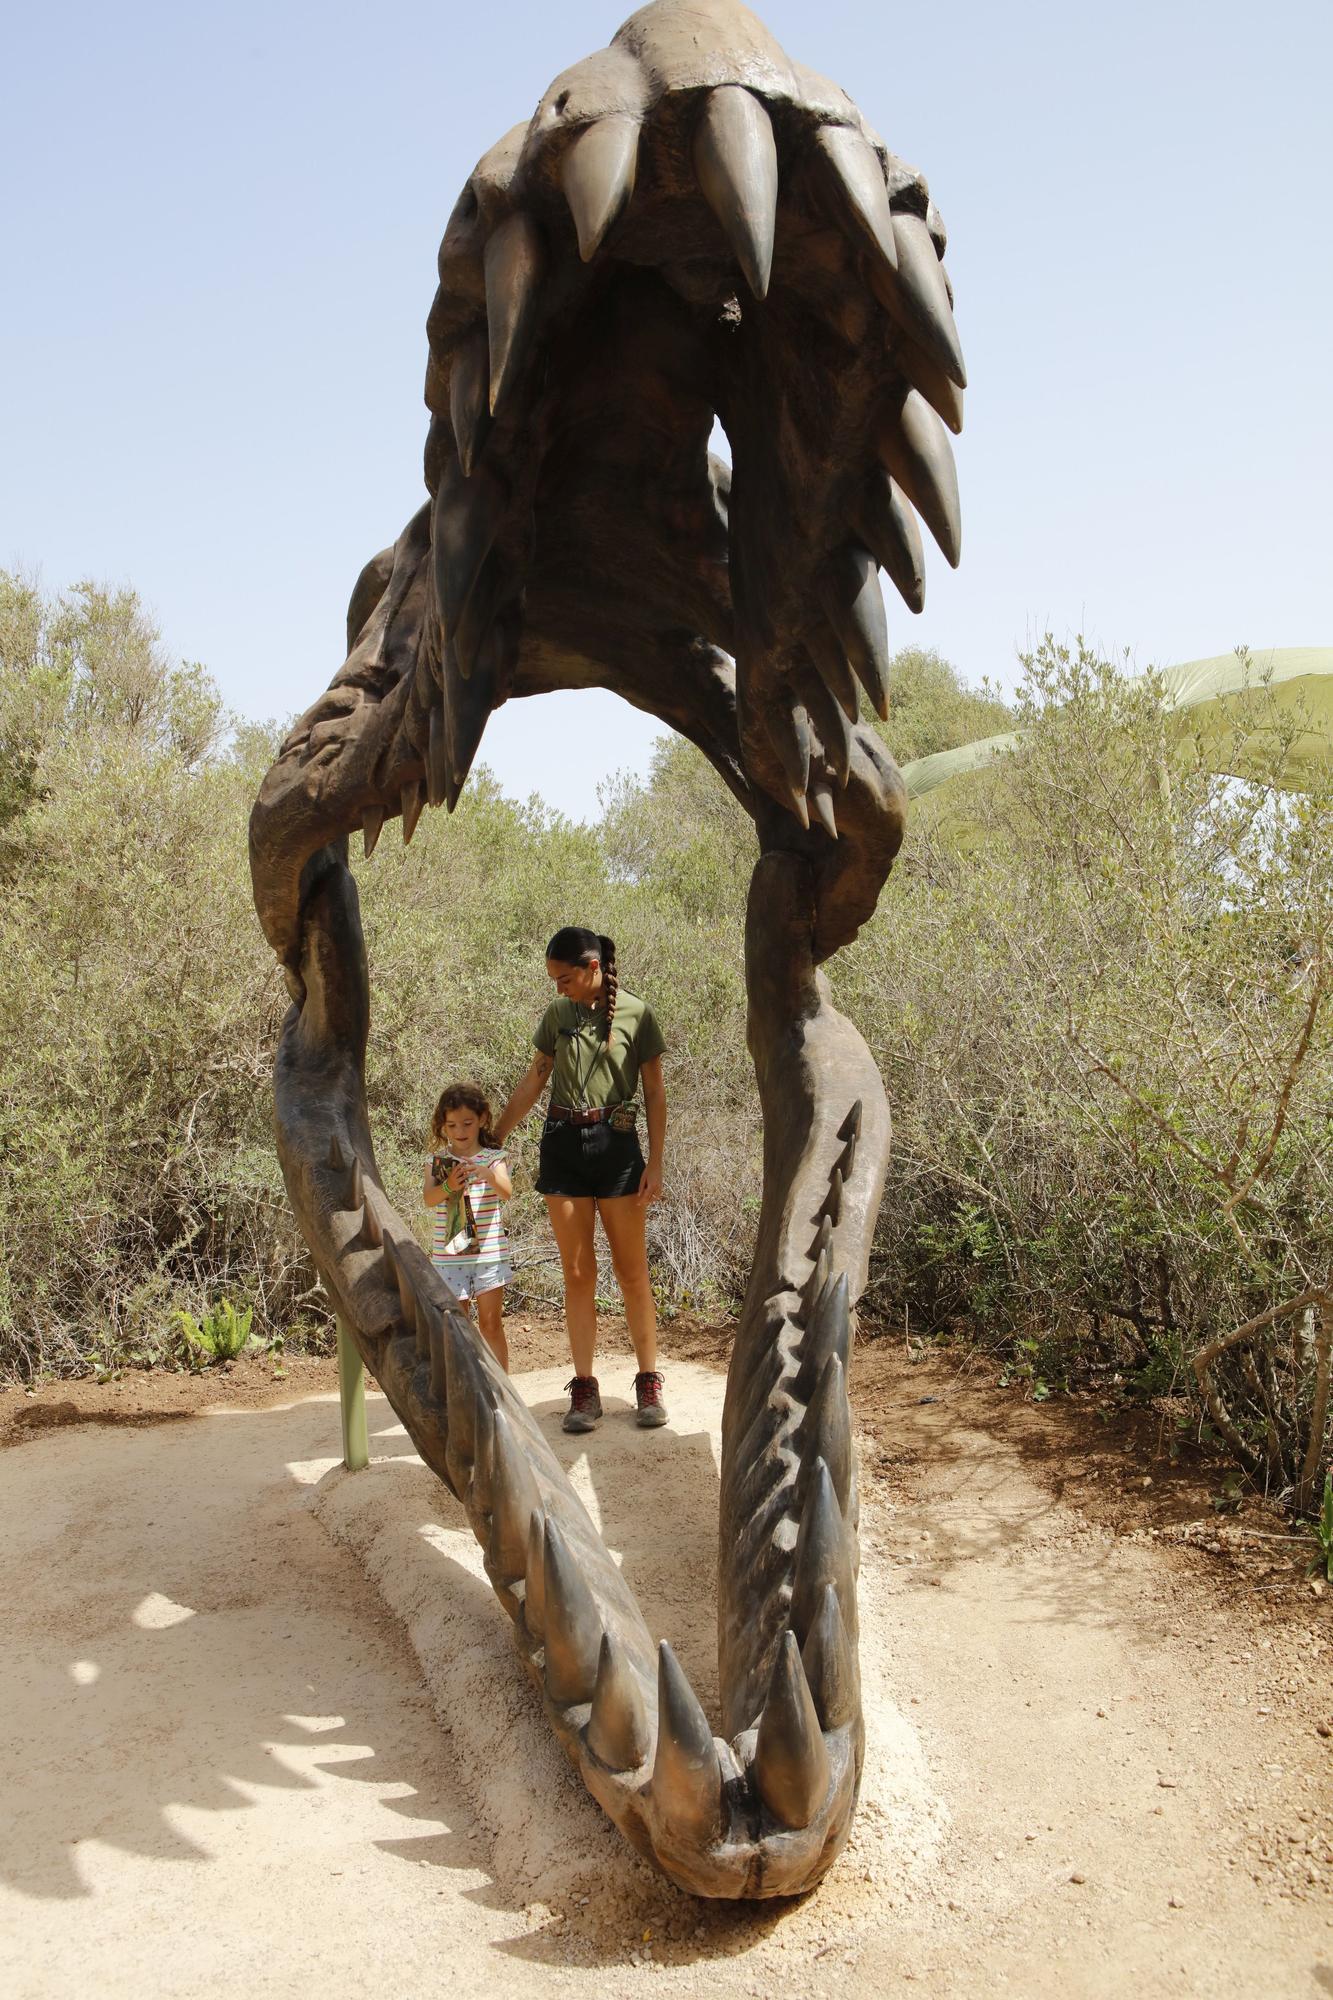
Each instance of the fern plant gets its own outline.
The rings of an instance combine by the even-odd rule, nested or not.
[[[201,1322],[184,1309],[176,1313],[188,1348],[201,1366],[233,1360],[243,1349],[249,1340],[254,1308],[248,1306],[239,1312],[231,1301],[224,1299],[207,1309]]]

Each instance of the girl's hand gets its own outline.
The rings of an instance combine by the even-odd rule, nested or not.
[[[461,1193],[465,1190],[472,1175],[469,1167],[466,1163],[460,1162],[451,1169],[446,1184],[452,1193]]]
[[[638,1200],[646,1205],[660,1199],[662,1192],[662,1174],[660,1165],[649,1160],[642,1176],[638,1192]]]

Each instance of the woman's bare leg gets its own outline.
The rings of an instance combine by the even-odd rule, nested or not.
[[[623,1299],[626,1317],[640,1372],[657,1370],[657,1318],[646,1253],[646,1206],[635,1195],[601,1200],[597,1205],[609,1243],[613,1266]]]
[[[583,1378],[593,1375],[597,1329],[596,1310],[596,1268],[594,1233],[597,1206],[593,1198],[549,1195],[545,1199],[562,1264],[566,1324],[575,1373]]]
[[[477,1295],[475,1302],[480,1332],[501,1366],[508,1373],[509,1359],[503,1320],[504,1286],[498,1286]]]

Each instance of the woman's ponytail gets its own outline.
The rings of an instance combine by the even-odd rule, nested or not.
[[[609,1040],[615,1011],[618,989],[618,981],[615,944],[611,937],[599,933],[598,940],[605,998],[605,1036]]]

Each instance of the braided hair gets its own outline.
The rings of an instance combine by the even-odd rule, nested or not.
[[[562,964],[586,966],[595,962],[601,964],[605,1010],[605,1036],[609,1041],[618,993],[618,975],[614,940],[609,936],[576,926],[564,926],[551,938],[546,948],[546,958]]]

